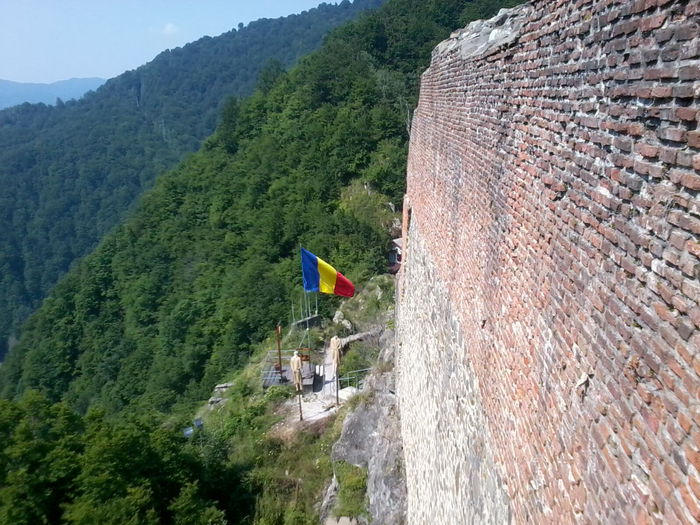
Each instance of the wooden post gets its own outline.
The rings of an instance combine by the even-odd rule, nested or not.
[[[299,392],[298,395],[299,413],[300,422],[301,421],[303,421],[302,409],[301,398],[301,392]]]
[[[283,383],[285,378],[284,377],[282,365],[281,348],[281,326],[279,322],[276,327],[276,337],[278,356],[278,364],[280,376],[280,382]]]
[[[336,406],[338,407],[340,406],[339,401],[339,379],[340,363],[342,351],[339,350],[338,361],[336,365],[336,397]]]

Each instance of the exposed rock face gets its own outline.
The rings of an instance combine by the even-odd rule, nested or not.
[[[368,469],[367,490],[369,502],[370,523],[378,525],[402,525],[405,521],[405,483],[403,465],[403,453],[393,371],[394,341],[393,332],[386,331],[381,338],[382,351],[376,369],[367,379],[361,393],[363,399],[357,407],[345,420],[341,437],[332,450],[333,461],[341,460]]]
[[[335,312],[333,319],[333,323],[339,324],[349,331],[352,331],[353,327],[351,322],[345,319],[343,312],[339,310]]]
[[[332,514],[332,511],[336,503],[337,495],[339,488],[337,479],[334,475],[330,483],[326,489],[323,500],[320,507],[320,522],[325,525],[330,525],[335,518]]]

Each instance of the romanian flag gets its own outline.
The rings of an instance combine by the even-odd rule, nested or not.
[[[306,292],[317,291],[347,297],[353,297],[355,289],[353,283],[327,263],[310,252],[301,247],[302,274],[304,289]]]

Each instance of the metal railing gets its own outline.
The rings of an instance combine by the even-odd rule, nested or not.
[[[360,389],[362,385],[364,379],[367,374],[372,368],[364,368],[366,369],[361,369],[349,371],[344,375],[338,378],[338,381],[340,389],[345,388],[349,386],[353,386],[358,389]]]
[[[277,350],[271,350],[267,352],[262,366],[261,377],[263,388],[267,388],[270,386],[280,384],[285,381],[280,379],[288,374],[288,362],[296,350],[302,360],[302,366],[310,362],[310,348],[297,348],[295,349],[284,349],[280,350],[279,355]],[[282,359],[282,369],[280,372],[279,363],[280,354]],[[284,378],[289,381],[290,377]]]

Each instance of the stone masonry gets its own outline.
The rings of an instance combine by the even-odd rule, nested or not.
[[[692,523],[700,520],[700,132],[698,126],[700,87],[700,0],[536,0],[489,21],[475,23],[436,48],[429,69],[423,74],[420,99],[413,121],[404,212],[404,260],[397,302],[397,386],[406,464],[409,524],[516,523]]]

